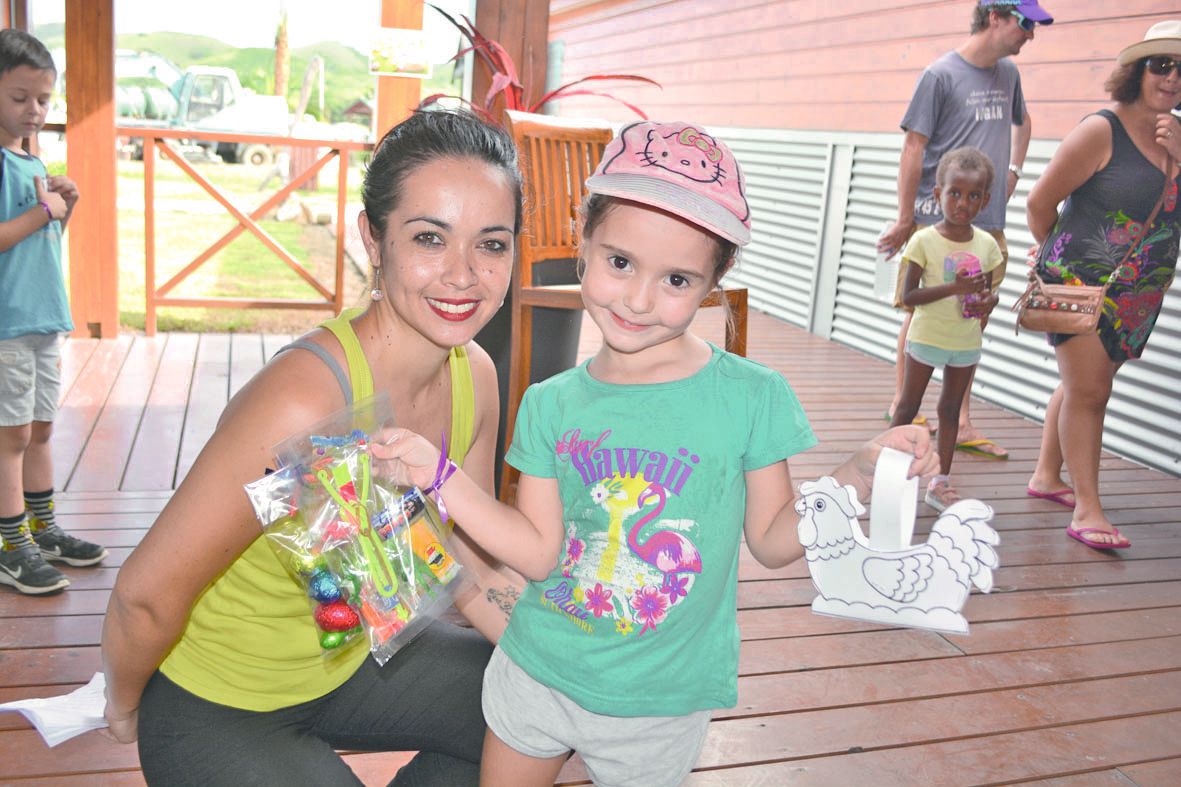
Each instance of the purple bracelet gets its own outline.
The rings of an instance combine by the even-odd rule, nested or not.
[[[441,438],[441,452],[434,479],[431,485],[422,491],[425,496],[434,496],[442,523],[445,524],[450,520],[447,511],[441,492],[441,486],[458,470],[458,466],[448,457],[446,436],[444,432]]]
[[[54,221],[55,219],[49,206],[46,201],[40,201],[39,203],[44,209],[47,215],[50,222]]]

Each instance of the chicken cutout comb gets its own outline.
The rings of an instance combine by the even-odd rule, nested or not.
[[[913,456],[884,447],[875,469],[869,539],[865,535],[856,517],[865,512],[852,486],[841,486],[831,477],[802,483],[795,509],[800,515],[798,533],[817,594],[811,605],[815,613],[882,624],[966,634],[970,626],[961,611],[973,585],[986,594],[992,587],[992,571],[1000,565],[995,547],[1000,537],[990,524],[994,511],[977,499],[963,499],[948,507],[935,521],[925,544],[911,545],[917,484],[905,478]]]

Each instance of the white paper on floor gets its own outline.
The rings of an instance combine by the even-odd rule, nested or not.
[[[21,712],[38,731],[50,747],[88,731],[109,726],[104,718],[105,698],[105,678],[102,672],[95,674],[89,683],[68,694],[53,697],[26,699],[0,704],[0,711],[8,710]]]

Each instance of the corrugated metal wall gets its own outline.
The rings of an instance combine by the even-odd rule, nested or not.
[[[874,241],[896,210],[895,186],[901,134],[859,134],[713,127],[712,132],[731,145],[745,169],[756,235],[727,283],[749,287],[752,307],[876,357],[893,360],[900,315],[873,296]],[[1105,423],[1104,448],[1172,474],[1181,474],[1181,286],[1172,288],[1143,358],[1126,364],[1117,376]],[[1054,355],[1040,334],[1014,334],[1014,318],[1008,308],[1025,288],[1025,253],[1034,241],[1025,226],[1025,195],[1045,166],[1057,143],[1039,140],[1031,145],[1022,182],[1008,208],[1007,236],[1012,258],[1009,273],[1001,289],[1001,300],[985,335],[984,354],[974,385],[975,395],[1040,422],[1047,399],[1059,380]]]
[[[642,74],[660,83],[660,88],[640,83],[602,83],[601,89],[644,109],[651,118],[690,119],[706,125],[895,133],[922,68],[944,53],[961,45],[968,34],[974,0],[691,0],[550,0],[549,39],[564,45],[560,82],[606,73]],[[1038,139],[1061,139],[1083,116],[1110,101],[1102,86],[1121,48],[1140,39],[1151,24],[1178,16],[1179,0],[1050,0],[1046,5],[1055,15],[1054,25],[1040,28],[1015,58]],[[562,114],[627,121],[633,116],[627,108],[593,95],[563,99]],[[511,5],[505,0],[495,0],[502,9]]]

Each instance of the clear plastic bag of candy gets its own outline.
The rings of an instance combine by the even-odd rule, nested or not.
[[[447,547],[447,534],[435,507],[419,489],[397,485],[381,477],[369,452],[369,435],[393,422],[387,398],[382,395],[346,408],[275,446],[281,469],[245,486],[268,542],[294,579],[306,590],[324,654],[331,655],[358,636],[367,636],[373,657],[381,665],[450,606],[462,569]]]

